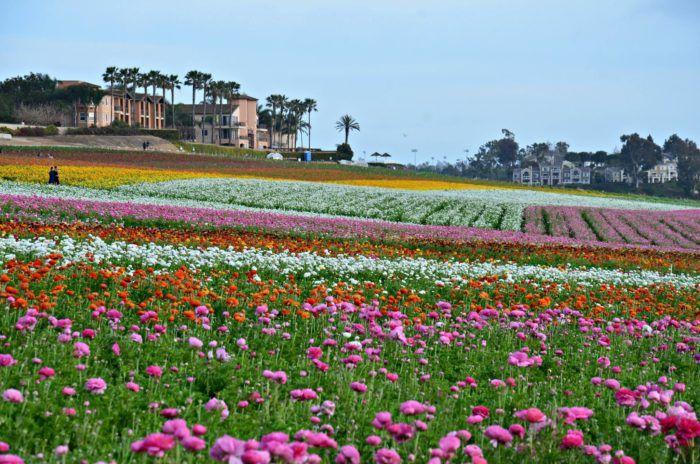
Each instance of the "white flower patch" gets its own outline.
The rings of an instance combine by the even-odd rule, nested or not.
[[[412,281],[448,281],[457,285],[466,280],[495,275],[505,276],[508,281],[549,281],[563,283],[568,282],[589,285],[610,284],[640,287],[661,284],[671,284],[678,287],[697,287],[700,283],[700,276],[673,273],[663,274],[652,271],[628,271],[593,268],[565,268],[492,262],[477,262],[441,261],[421,258],[377,259],[364,256],[325,256],[310,252],[297,253],[252,249],[237,251],[230,247],[225,249],[217,247],[198,248],[150,243],[141,245],[121,241],[107,242],[95,237],[85,240],[77,240],[67,237],[53,239],[41,237],[30,239],[20,239],[11,236],[0,238],[0,259],[7,260],[23,256],[35,258],[59,252],[67,262],[78,262],[90,260],[131,265],[145,265],[163,268],[172,268],[185,265],[191,268],[203,269],[219,267],[229,267],[234,269],[253,268],[286,275],[292,273],[313,280],[324,280],[331,277],[346,280],[352,279],[393,278]]]

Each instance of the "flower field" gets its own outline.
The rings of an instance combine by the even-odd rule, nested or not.
[[[429,179],[433,189],[409,188],[416,178],[359,176],[356,171],[322,167],[303,178],[269,175],[275,167],[266,163],[257,177],[250,166],[201,167],[203,156],[193,156],[189,171],[155,155],[154,165],[126,165],[127,155],[115,156],[112,179],[90,177],[95,168],[75,154],[60,169],[75,179],[74,185],[47,186],[15,174],[33,171],[10,170],[0,187],[0,463],[70,462],[83,463],[378,463],[691,463],[700,460],[700,346],[700,210],[687,206],[647,200],[524,190],[437,187],[443,179]],[[164,177],[119,176],[128,170],[165,173]]]

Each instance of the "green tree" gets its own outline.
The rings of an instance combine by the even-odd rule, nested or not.
[[[110,96],[112,100],[110,107],[110,120],[113,121],[114,119],[114,85],[118,78],[118,67],[111,66],[106,68],[106,69],[102,76],[104,82],[109,84]]]
[[[360,126],[358,122],[354,118],[348,114],[344,114],[335,124],[336,129],[340,132],[344,132],[344,143],[348,144],[349,133],[352,131],[360,131]]]
[[[192,117],[191,121],[193,133],[194,138],[195,125],[195,121],[196,91],[202,88],[203,73],[195,70],[190,70],[185,76],[185,80],[184,85],[191,86],[192,88]]]
[[[171,93],[171,102],[170,102],[172,113],[172,128],[176,128],[175,104],[175,99],[174,95],[175,89],[181,89],[181,81],[179,81],[178,75],[170,74],[172,75],[167,76],[167,86]]]
[[[677,162],[678,179],[678,183],[688,197],[695,195],[698,178],[700,175],[700,150],[694,141],[687,139],[681,139],[678,135],[674,134],[665,141],[663,151],[675,158]]]
[[[650,134],[647,138],[642,138],[636,133],[628,135],[622,135],[620,139],[624,144],[621,150],[620,156],[620,160],[630,175],[636,189],[638,189],[641,182],[640,174],[644,169],[649,169],[659,162],[662,158],[661,148],[656,144]]]
[[[307,126],[308,134],[308,149],[311,150],[311,127],[312,129],[311,120],[311,116],[312,112],[318,111],[316,100],[309,98],[305,98],[304,103],[305,109],[308,114]]]

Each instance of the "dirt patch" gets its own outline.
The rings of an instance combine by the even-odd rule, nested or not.
[[[150,150],[174,152],[178,149],[171,143],[163,139],[153,136],[148,135],[126,136],[106,136],[84,135],[60,135],[56,136],[32,137],[14,137],[8,140],[4,139],[0,139],[0,145],[29,146],[58,146],[131,150],[142,150],[142,145],[144,141],[150,142]]]

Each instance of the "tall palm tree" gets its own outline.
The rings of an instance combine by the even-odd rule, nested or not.
[[[130,104],[130,122],[132,126],[135,126],[135,106],[137,86],[140,78],[139,67],[133,67],[129,69],[129,78],[132,85],[132,98]]]
[[[184,84],[192,87],[192,133],[194,138],[196,139],[195,132],[195,109],[196,91],[201,88],[202,74],[201,72],[194,70],[188,72],[185,76],[185,80]]]
[[[207,97],[210,93],[208,90],[212,79],[212,75],[208,73],[201,73],[201,84],[203,91],[203,106],[202,129],[202,142],[204,142],[204,129],[206,121]],[[211,139],[213,144],[213,131],[212,129]]]
[[[112,122],[114,119],[114,86],[115,82],[118,78],[118,67],[111,66],[106,68],[106,69],[102,76],[104,82],[109,83],[110,97],[111,97],[110,114],[111,118],[110,119]]]
[[[335,126],[338,131],[344,131],[345,137],[345,144],[347,144],[350,131],[360,131],[360,126],[358,122],[354,118],[348,114],[345,114],[337,121]]]
[[[152,129],[157,129],[157,120],[158,116],[157,112],[156,95],[156,91],[161,82],[162,74],[158,71],[152,70],[147,73],[146,78],[147,82],[150,86],[152,90],[152,112],[149,112],[150,125]]]
[[[240,88],[240,84],[234,81],[228,81],[226,87],[226,98],[229,105],[229,146],[232,142],[233,124],[232,118],[233,112],[233,102],[239,95]]]
[[[172,121],[172,128],[176,128],[175,113],[175,108],[174,95],[175,89],[181,89],[181,83],[178,78],[178,75],[173,75],[167,76],[168,86],[171,92],[171,99]]]
[[[289,116],[290,132],[293,136],[293,151],[296,151],[297,147],[297,134],[299,131],[300,126],[301,118],[305,111],[304,103],[299,99],[294,99],[289,102]]]
[[[288,124],[286,124],[288,105],[288,98],[284,95],[279,95],[278,98],[279,117],[278,128],[281,136],[285,131],[287,132],[286,147],[289,148]],[[281,143],[281,137],[280,139],[280,145]]]
[[[271,123],[269,128],[269,132],[270,138],[269,148],[272,148],[274,143],[275,125],[277,108],[278,106],[278,95],[273,94],[266,98],[266,104],[271,110]]]
[[[308,140],[308,149],[311,150],[311,113],[317,110],[317,102],[313,99],[307,97],[304,101],[305,110],[308,114],[307,128],[308,132],[307,134]]]
[[[121,85],[122,95],[122,104],[121,106],[122,116],[125,120],[126,116],[126,95],[128,86],[129,76],[129,68],[119,68],[117,72],[117,79]]]

